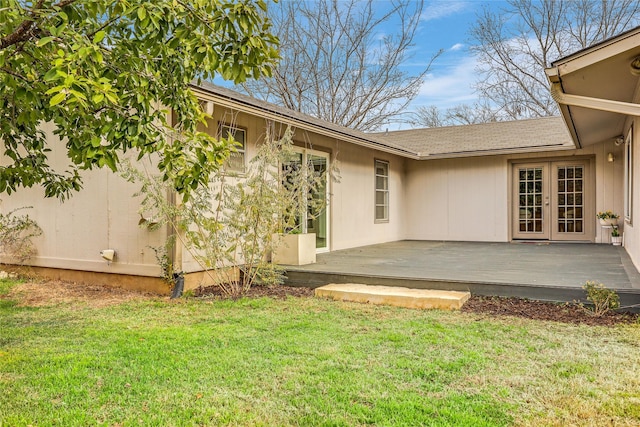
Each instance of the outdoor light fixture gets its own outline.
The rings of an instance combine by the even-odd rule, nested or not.
[[[615,158],[613,153],[611,152],[610,151],[607,155],[607,161],[610,162],[614,162]]]
[[[637,57],[631,61],[630,66],[630,70],[631,74],[636,76],[640,76],[640,56]]]

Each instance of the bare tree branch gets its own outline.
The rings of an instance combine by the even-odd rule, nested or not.
[[[628,29],[640,23],[640,0],[508,0],[505,10],[495,12],[487,9],[480,15],[470,33],[477,43],[471,50],[477,55],[481,65],[479,70],[483,76],[475,85],[485,101],[493,104],[511,119],[516,119],[554,115],[558,113],[557,106],[550,95],[544,71],[553,61],[574,51],[587,47]]]
[[[378,129],[397,119],[410,101],[416,96],[426,74],[438,53],[421,66],[420,70],[412,74],[402,67],[410,58],[423,6],[423,1],[393,0],[383,12],[379,4],[373,0],[361,1],[357,0],[341,1],[336,0],[298,1],[284,0],[269,11],[280,41],[281,63],[272,78],[244,84],[243,89],[252,95],[334,123],[366,131]],[[383,25],[390,22],[399,30],[392,34],[385,34]]]

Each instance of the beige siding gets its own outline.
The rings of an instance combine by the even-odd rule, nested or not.
[[[593,202],[593,211],[610,210],[623,214],[623,147],[607,142],[579,150],[572,150],[543,153],[534,153],[505,156],[496,156],[408,162],[406,185],[407,199],[407,225],[405,238],[421,240],[490,241],[509,241],[511,237],[510,225],[511,221],[511,162],[565,159],[574,156],[593,159],[595,170],[595,189]],[[608,243],[609,235],[603,235],[600,227],[596,225],[592,241]],[[615,157],[614,163],[607,162],[607,155],[611,151]],[[597,223],[595,217],[586,219]]]
[[[595,174],[594,212],[608,209],[623,214],[623,196],[624,146],[617,146],[612,142],[598,144],[583,150],[421,161],[413,161],[299,129],[294,136],[295,144],[330,154],[331,161],[337,161],[339,180],[329,184],[330,251],[403,239],[477,241],[510,241],[511,166],[513,162],[562,159],[578,156],[591,159]],[[139,200],[131,196],[138,189],[105,169],[85,173],[85,189],[63,204],[54,199],[43,199],[41,188],[22,190],[11,196],[3,196],[2,212],[23,206],[35,206],[30,215],[43,227],[44,233],[37,241],[38,255],[33,264],[38,266],[137,275],[160,276],[152,246],[161,246],[168,236],[165,229],[151,231],[138,227]],[[206,131],[216,135],[220,122],[246,129],[246,162],[255,155],[257,144],[263,141],[268,123],[266,119],[217,107]],[[389,222],[376,223],[374,218],[375,192],[374,163],[376,159],[389,161]],[[624,224],[626,246],[635,263],[640,264],[640,227],[635,224]],[[203,270],[190,253],[182,248],[177,252],[181,259],[178,263],[186,273]],[[114,248],[118,254],[116,262],[108,264],[99,257],[100,250]],[[57,151],[53,162],[62,169],[68,163],[64,151]],[[597,225],[592,237],[595,242],[608,242],[608,238]],[[640,164],[640,149],[637,135],[634,155],[636,164]],[[640,213],[640,197],[633,200],[636,219]],[[635,171],[635,189],[640,188],[640,171]],[[616,160],[611,163],[606,161],[608,152],[613,153]],[[275,125],[276,133],[282,132],[283,126]]]
[[[138,187],[126,182],[117,175],[103,169],[84,173],[84,189],[63,203],[56,199],[44,198],[42,188],[21,189],[10,196],[2,195],[2,212],[6,213],[16,208],[27,206],[34,206],[25,212],[37,222],[43,230],[43,235],[36,240],[38,252],[37,257],[30,262],[35,266],[148,276],[160,276],[160,271],[154,253],[150,246],[161,246],[167,237],[164,230],[151,231],[138,227],[139,215],[139,200],[132,197]],[[64,170],[68,162],[63,150],[55,150],[51,155],[53,164],[60,170]],[[104,249],[116,249],[117,261],[109,264],[101,258],[100,253]],[[57,137],[50,134],[52,141]]]
[[[330,196],[329,201],[330,224],[329,229],[330,250],[336,250],[403,239],[405,235],[405,190],[404,183],[405,159],[397,156],[358,146],[304,130],[296,130],[293,138],[295,143],[306,148],[329,153],[331,162],[337,161],[339,172],[337,181],[330,182],[329,187]],[[214,110],[213,118],[209,121],[206,131],[215,135],[220,123],[230,124],[246,130],[247,146],[247,164],[256,153],[257,145],[263,141],[269,122],[262,118],[240,112],[235,112],[216,106]],[[390,167],[389,186],[390,194],[389,221],[385,223],[374,223],[374,201],[375,193],[374,164],[375,159],[388,161]],[[195,272],[203,269],[190,253],[183,248],[182,255],[182,263],[184,272]],[[275,124],[275,133],[281,133],[285,130],[283,125]]]
[[[332,185],[331,209],[332,221],[332,242],[331,249],[335,250],[391,241],[404,239],[405,208],[404,171],[405,160],[395,156],[378,152],[349,144],[337,142],[332,148],[337,152],[338,164],[340,171],[340,182]],[[374,201],[375,195],[374,159],[389,161],[389,221],[384,223],[375,223]]]
[[[508,237],[507,196],[507,160],[503,157],[481,157],[417,162],[413,161],[409,163],[407,185],[407,225],[406,238],[420,240],[494,241],[506,241]]]

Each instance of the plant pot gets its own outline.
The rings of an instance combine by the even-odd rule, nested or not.
[[[611,236],[611,241],[614,246],[621,246],[622,244],[622,235],[618,236]]]
[[[316,262],[316,237],[315,233],[306,233],[302,234],[273,234],[274,245],[271,259],[272,263],[287,265],[302,265],[311,264]]]
[[[607,218],[605,219],[599,219],[599,222],[601,226],[613,226],[617,225],[618,221],[618,219],[616,218]]]

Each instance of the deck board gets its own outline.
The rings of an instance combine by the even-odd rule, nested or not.
[[[618,291],[626,304],[640,303],[640,275],[623,248],[610,245],[577,243],[504,243],[409,241],[398,241],[319,254],[316,263],[304,266],[287,267],[288,284],[314,287],[329,283],[359,283],[379,285],[413,287],[426,289],[465,290],[484,295],[520,296],[547,300],[568,301],[583,298],[582,287],[587,280],[594,280]]]

